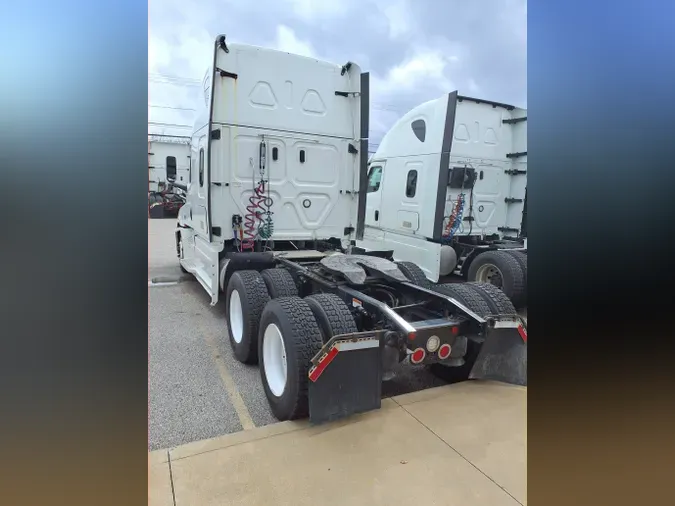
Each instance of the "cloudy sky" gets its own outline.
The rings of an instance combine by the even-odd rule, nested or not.
[[[169,125],[191,125],[195,109],[203,99],[201,81],[211,61],[213,39],[220,33],[226,34],[229,41],[274,48],[338,63],[352,60],[371,73],[371,143],[375,146],[390,126],[399,116],[418,104],[454,90],[464,94],[526,107],[526,0],[149,0],[149,131],[170,134],[189,134],[189,130]]]

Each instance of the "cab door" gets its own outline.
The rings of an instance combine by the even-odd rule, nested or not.
[[[372,162],[369,168],[367,190],[366,212],[365,221],[366,229],[381,229],[382,217],[382,198],[385,162]]]
[[[197,173],[193,175],[193,184],[196,183],[196,202],[192,209],[193,213],[193,227],[198,234],[208,240],[209,236],[208,209],[209,172],[208,167],[208,149],[206,133],[201,133],[195,140],[194,145],[196,149]]]

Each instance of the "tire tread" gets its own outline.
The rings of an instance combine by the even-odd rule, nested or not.
[[[486,301],[475,291],[459,283],[445,283],[447,284],[435,285],[434,290],[438,292],[455,298],[460,302],[476,313],[480,316],[485,316],[492,311]]]
[[[395,262],[399,269],[409,281],[423,288],[432,289],[432,284],[418,265],[412,262],[406,261]]]
[[[309,305],[321,328],[322,326],[319,321],[318,311],[322,311],[325,315],[330,329],[330,335],[324,336],[324,342],[336,335],[358,332],[357,326],[351,311],[345,302],[337,295],[330,293],[319,293],[308,296],[304,299]],[[325,329],[321,329],[323,333]]]
[[[285,297],[298,296],[298,289],[292,276],[288,270],[281,268],[273,268],[269,269],[263,270],[261,274],[271,298]]]
[[[495,315],[512,315],[517,313],[514,305],[507,295],[497,287],[489,283],[474,282],[465,283],[469,287],[473,287],[478,293],[482,295],[485,300],[491,307],[491,313]]]
[[[230,341],[234,349],[235,357],[242,362],[248,364],[254,364],[258,362],[258,350],[257,341],[259,329],[259,324],[261,316],[266,304],[270,299],[269,293],[260,273],[254,270],[242,270],[233,273],[232,278],[238,277],[245,292],[245,300],[242,300],[242,304],[248,302],[247,309],[243,311],[247,317],[244,322],[244,331],[249,330],[249,336],[243,336],[242,342],[237,345],[232,338],[231,329],[227,328],[230,336]],[[227,311],[229,311],[229,297],[227,297],[228,304]],[[247,340],[248,344],[244,344]],[[233,282],[231,278],[230,283]]]
[[[284,335],[285,338],[292,340],[294,350],[297,354],[297,396],[292,402],[292,408],[286,413],[281,414],[280,419],[285,420],[291,420],[306,417],[309,413],[308,391],[309,385],[308,373],[311,366],[311,360],[322,348],[321,334],[312,310],[306,301],[296,296],[275,298],[267,306],[265,311],[281,312],[290,325],[289,329],[279,329],[285,334],[290,331],[290,335]],[[262,330],[261,328],[260,343],[262,346]],[[287,344],[285,353],[289,354],[289,349]]]

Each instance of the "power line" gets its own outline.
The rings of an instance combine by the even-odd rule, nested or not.
[[[203,81],[200,79],[184,77],[165,74],[157,73],[149,73],[148,76],[152,79],[162,79],[176,81],[188,82],[201,85]]]
[[[165,134],[155,133],[148,133],[149,138],[150,137],[156,137],[169,138],[186,140],[190,140],[192,138],[189,136],[181,136]]]
[[[148,74],[148,78],[149,82],[158,84],[162,84],[186,87],[196,88],[200,88],[202,86],[202,82],[198,79],[186,78],[176,76],[172,76],[160,74]]]
[[[197,110],[192,108],[177,107],[158,105],[149,104],[148,107],[150,108],[167,109],[172,110],[191,111],[193,112]]]
[[[200,87],[199,85],[193,84],[175,82],[165,81],[149,80],[149,84],[165,85],[177,87],[197,89],[201,88]]]
[[[184,125],[169,123],[157,122],[153,122],[149,121],[147,125],[174,128],[188,128],[192,129],[194,127],[191,125]]]
[[[152,80],[152,79],[148,82],[154,84],[159,84],[188,88],[193,88],[197,89],[201,87],[200,85],[194,84],[176,82],[166,81]]]
[[[400,114],[403,114],[408,111],[403,112],[401,109],[397,109],[390,106],[374,104],[371,104],[371,107],[374,109],[383,111],[392,112]]]

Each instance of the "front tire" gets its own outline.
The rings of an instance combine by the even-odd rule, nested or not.
[[[272,412],[278,420],[283,421],[307,417],[309,413],[308,386],[308,373],[311,366],[311,359],[321,350],[322,344],[321,332],[310,307],[306,301],[297,297],[283,297],[272,300],[266,304],[260,322],[258,344],[258,354],[260,358],[260,372],[264,390]]]
[[[235,356],[241,363],[254,364],[258,362],[258,338],[259,322],[265,305],[270,299],[266,286],[260,274],[253,270],[236,271],[231,277],[228,283],[226,294],[227,321],[229,340]]]
[[[183,245],[182,241],[179,236],[177,243],[178,254],[179,258],[179,266],[182,273],[188,274],[189,272],[180,262],[180,261],[183,257]]]

